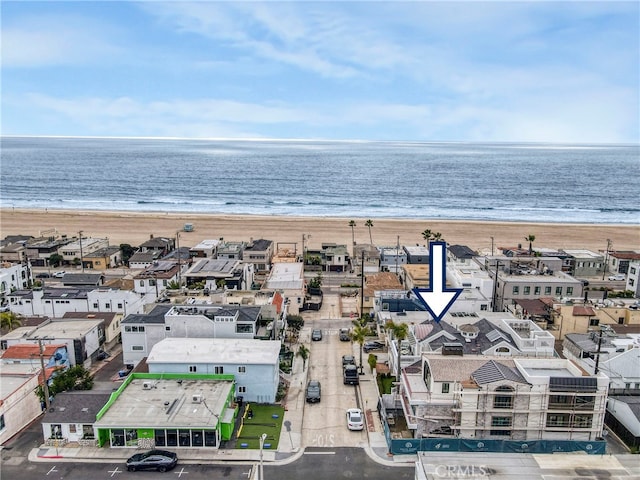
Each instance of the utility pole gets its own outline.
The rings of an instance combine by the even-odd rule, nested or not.
[[[365,284],[364,277],[364,253],[365,255],[364,248],[363,249],[361,253],[361,283],[360,304],[360,318],[364,318],[364,310],[363,312],[364,304],[364,282]]]
[[[494,279],[493,293],[492,304],[492,311],[495,312],[497,311],[497,290],[498,272],[499,266],[501,262],[498,260],[496,260],[496,263]]]
[[[395,262],[395,271],[397,277],[398,275],[398,270],[399,244],[399,234],[397,237],[396,249]]]
[[[597,375],[599,371],[599,363],[601,351],[602,338],[603,332],[602,326],[601,325],[599,332],[598,344],[597,345],[596,359],[594,371],[594,375]]]
[[[494,238],[493,236],[489,237],[491,238],[491,255],[493,258],[494,254]]]
[[[83,231],[81,230],[78,232],[79,236],[80,256],[81,265],[82,273],[84,273],[83,253],[82,244],[82,235]]]
[[[181,275],[181,254],[179,244],[179,239],[180,233],[178,230],[176,233],[176,249],[178,261],[178,280],[179,290],[181,294],[182,292]]]
[[[39,351],[40,361],[43,378],[43,390],[46,410],[48,411],[50,407],[48,381],[44,361],[44,349],[43,340],[54,340],[54,337],[35,337],[26,339],[31,341],[36,340],[39,346]]]
[[[603,268],[602,281],[603,279],[604,281],[607,270],[609,258],[609,252],[611,248],[613,242],[609,239],[607,239],[607,246],[605,254],[605,258]]]

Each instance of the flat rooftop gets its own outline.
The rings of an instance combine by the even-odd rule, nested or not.
[[[279,341],[248,339],[218,338],[180,338],[170,337],[162,340],[154,345],[147,359],[147,364],[162,363],[188,363],[193,364],[214,362],[218,364],[248,365],[264,364],[269,365],[273,364],[277,365],[281,346]]]
[[[135,378],[127,385],[104,415],[95,424],[99,427],[145,427],[149,428],[161,426],[178,428],[203,427],[216,428],[218,422],[216,415],[222,416],[224,407],[233,387],[233,382],[226,380],[185,380],[143,379]],[[199,397],[200,401],[194,401],[193,396]]]
[[[530,376],[549,377],[579,377],[582,375],[576,375],[568,369],[564,368],[539,368],[523,367],[524,371]]]

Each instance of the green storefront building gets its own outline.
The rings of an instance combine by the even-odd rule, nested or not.
[[[99,445],[118,448],[219,448],[220,442],[231,438],[238,410],[234,397],[235,388],[234,375],[163,374],[131,373],[99,412],[94,427]]]

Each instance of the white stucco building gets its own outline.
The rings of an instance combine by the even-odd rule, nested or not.
[[[147,359],[149,373],[186,373],[209,374],[233,374],[236,382],[236,396],[243,396],[244,402],[275,403],[279,380],[279,365],[280,341],[243,339],[166,338],[155,345]]]

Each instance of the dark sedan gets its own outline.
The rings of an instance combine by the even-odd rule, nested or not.
[[[126,464],[128,471],[145,470],[154,470],[162,472],[172,469],[176,466],[178,459],[176,453],[163,450],[153,450],[142,453],[139,453],[134,455],[127,460]]]
[[[367,353],[374,350],[380,350],[384,349],[384,344],[378,341],[368,341],[364,343],[363,348],[364,352]]]

